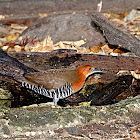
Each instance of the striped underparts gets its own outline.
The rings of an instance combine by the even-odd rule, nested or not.
[[[22,81],[22,86],[28,89],[30,89],[35,92],[39,94],[43,95],[47,97],[52,98],[54,103],[57,104],[57,101],[58,103],[59,99],[63,99],[68,97],[72,95],[74,92],[72,88],[72,85],[69,83],[67,83],[61,87],[55,90],[53,89],[49,90],[45,88],[42,86],[37,86],[33,85],[23,82]]]

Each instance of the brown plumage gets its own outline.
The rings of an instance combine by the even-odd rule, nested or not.
[[[54,101],[56,104],[58,100],[61,99],[65,98],[80,90],[83,86],[86,79],[89,75],[96,73],[101,73],[101,70],[95,68],[89,65],[83,65],[85,66],[80,66],[79,68],[72,70],[65,69],[49,70],[45,72],[40,72],[28,73],[23,76],[29,81],[30,85],[26,84],[23,83],[23,87],[24,86],[27,88],[29,88],[40,94],[42,94],[41,92],[42,88],[44,90],[46,89],[47,90],[43,92],[45,92],[48,94],[43,93],[43,96],[44,95],[54,99]],[[33,86],[36,88],[34,89],[31,85],[37,85],[39,86]],[[53,94],[52,96],[49,94]],[[58,95],[59,93],[60,95],[60,96]]]

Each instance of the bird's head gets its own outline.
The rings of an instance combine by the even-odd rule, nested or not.
[[[81,76],[82,74],[86,79],[89,75],[97,73],[101,73],[103,72],[99,69],[92,67],[94,66],[88,65],[83,65],[85,66],[81,66],[78,68],[78,72]]]
[[[79,67],[78,68],[77,70],[79,78],[76,82],[75,80],[75,83],[73,83],[72,87],[74,91],[75,92],[79,91],[83,86],[84,83],[87,77],[92,74],[98,73],[102,73],[102,71],[93,67],[94,66],[88,65],[84,65]]]

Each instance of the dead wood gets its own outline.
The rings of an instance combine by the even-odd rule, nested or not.
[[[21,63],[15,58],[11,57],[5,52],[1,49],[0,50],[0,74],[6,75],[9,76],[15,76],[13,77],[17,76],[15,75],[20,76],[18,75],[22,73],[23,75],[23,72],[33,72],[37,71],[32,68],[28,67],[22,63]]]
[[[131,85],[130,85],[128,89],[127,89],[123,92],[117,96],[115,97],[115,101],[118,102],[123,99],[125,99],[129,97],[133,97],[138,95],[139,93],[140,95],[140,80],[135,79],[135,81],[133,78],[132,82],[133,81]]]
[[[118,46],[126,49],[131,51],[131,52],[135,53],[140,56],[140,40],[138,40],[135,36],[131,35],[128,31],[124,30],[120,30],[122,29],[116,27],[100,13],[93,13],[92,16],[92,22],[97,25],[108,43],[112,45]]]
[[[13,99],[16,100],[20,101],[20,97],[23,93],[24,96],[25,94],[26,93],[24,89],[20,89],[22,88],[21,84],[22,83],[18,81],[18,79],[22,79],[24,73],[27,72],[34,72],[38,71],[32,68],[28,67],[25,65],[21,63],[15,58],[11,57],[5,52],[1,49],[0,50],[0,87],[5,88],[10,91],[13,96]]]
[[[10,53],[10,56],[6,53],[1,50],[0,51],[0,80],[3,85],[7,86],[10,91],[14,94],[19,96],[22,94],[22,97],[25,93],[25,89],[21,87],[21,86],[18,80],[20,77],[20,81],[22,80],[24,72],[25,73],[36,71],[46,70],[51,68],[55,69],[60,68],[72,68],[77,67],[81,65],[89,64],[94,66],[103,70],[103,73],[100,82],[105,84],[106,85],[116,80],[117,77],[115,75],[120,69],[133,70],[139,65],[140,65],[140,58],[138,57],[121,57],[103,56],[99,55],[81,54],[75,53],[75,51],[67,50],[58,50],[48,53]],[[120,92],[116,92],[116,94],[112,97],[112,93],[111,92],[116,84],[115,81],[113,85],[109,85],[108,88],[103,88],[98,94],[102,93],[100,97],[100,102],[104,104],[104,102],[109,103],[117,96]],[[71,105],[76,104],[81,101],[87,101],[87,98],[82,96],[77,96],[78,94],[71,97],[66,100],[61,102],[61,105],[67,103]],[[122,83],[126,80],[126,81],[126,83],[132,79],[127,78],[127,80],[123,77],[119,83],[118,81],[118,87],[122,88],[121,92],[130,85],[130,83],[125,85]],[[87,84],[94,84],[97,82],[94,78],[94,76],[93,76],[86,81]],[[39,104],[39,98],[41,99],[40,102],[43,100],[44,101],[51,101],[49,100],[43,96],[39,96],[38,100],[36,100]],[[26,99],[31,99],[32,100],[34,98],[29,98],[31,93],[32,92],[26,91]],[[103,98],[106,93],[107,97],[105,99]],[[74,103],[73,103],[71,99],[74,99]],[[35,93],[31,94],[35,96]],[[116,90],[117,91],[117,87],[114,91]],[[16,59],[14,58],[18,58],[18,60]],[[29,100],[28,101],[29,104]]]
[[[124,91],[129,88],[129,87],[132,83],[132,76],[125,76],[118,78],[116,77],[116,73],[120,70],[135,70],[135,69],[139,64],[140,66],[140,58],[138,57],[123,57],[103,56],[99,55],[83,54],[79,54],[74,51],[70,50],[55,50],[55,51],[48,53],[10,53],[11,56],[18,58],[19,61],[25,64],[30,67],[32,67],[40,71],[49,69],[70,68],[74,68],[81,65],[88,64],[92,65],[97,68],[99,68],[104,71],[99,82],[103,83],[105,85],[103,89],[101,91],[93,92],[93,96],[89,99],[93,99],[93,101],[100,100],[95,104],[105,104],[112,103],[115,99],[115,97],[122,93]],[[79,96],[79,94],[76,94],[66,99],[59,104],[63,105],[67,105],[65,104],[73,105],[77,105],[78,102],[83,101],[88,101],[87,97]],[[87,79],[86,83],[87,85],[94,84],[97,82],[94,78],[94,76],[92,77]]]
[[[121,76],[117,79],[106,86],[107,87],[102,88],[99,92],[98,90],[96,91],[92,94],[91,93],[90,99],[92,100],[91,105],[102,105],[111,104],[116,102],[115,97],[116,97],[120,94],[124,92],[125,90],[129,88],[132,83],[132,81],[133,77],[130,75],[124,75],[126,76]],[[137,95],[139,94],[138,92]]]

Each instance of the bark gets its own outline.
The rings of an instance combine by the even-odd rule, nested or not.
[[[115,97],[116,97],[127,89],[129,88],[132,83],[132,81],[133,77],[130,75],[126,75],[128,76],[120,76],[119,78],[112,82],[110,84],[103,88],[99,91],[98,90],[95,92],[93,92],[90,98],[92,100],[91,105],[103,105],[115,103]]]

